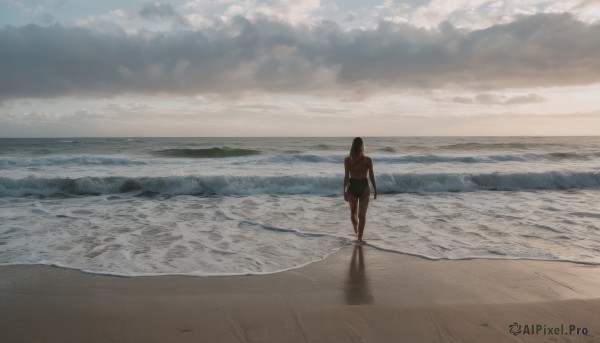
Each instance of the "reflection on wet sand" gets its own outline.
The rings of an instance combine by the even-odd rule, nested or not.
[[[374,302],[373,296],[370,291],[368,279],[365,270],[365,263],[363,255],[362,246],[356,245],[354,249],[350,263],[347,281],[345,287],[345,300],[348,305],[371,304]]]

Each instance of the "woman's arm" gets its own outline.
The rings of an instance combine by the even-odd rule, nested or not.
[[[347,157],[344,161],[345,174],[344,179],[343,190],[344,200],[347,201],[348,201],[347,191],[347,187],[349,182],[349,171],[348,160]]]
[[[373,170],[373,163],[371,158],[368,159],[368,164],[369,174],[370,180],[373,187],[374,193],[374,199],[377,199],[377,188],[375,180],[375,178]]]

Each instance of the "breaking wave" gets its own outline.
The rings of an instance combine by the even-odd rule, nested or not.
[[[595,158],[600,157],[600,153],[556,152],[558,153],[549,153],[533,154],[535,153],[521,154],[487,155],[466,156],[454,155],[413,155],[391,156],[371,156],[376,163],[412,163],[421,164],[444,163],[487,163],[510,162],[549,161],[574,160],[591,160]],[[297,162],[308,163],[343,163],[345,155],[327,155],[305,154],[283,154],[266,158],[258,162],[271,163],[293,163]]]
[[[296,194],[334,195],[340,193],[341,176],[319,177],[295,176],[171,176],[167,177],[93,177],[71,178],[44,178],[30,177],[19,179],[0,177],[0,197],[38,196],[74,196],[130,193],[134,195],[223,195]],[[516,191],[525,190],[588,189],[600,189],[600,172],[565,172],[554,171],[538,173],[508,173],[457,174],[431,173],[427,174],[407,173],[379,174],[377,180],[379,193],[432,192]]]
[[[0,158],[0,168],[23,167],[61,166],[66,165],[117,165],[121,166],[132,165],[143,165],[147,164],[146,162],[138,159],[133,159],[127,156],[117,155],[107,155],[103,156],[93,155],[80,155],[76,156],[58,156],[36,157],[22,158],[24,157],[10,157]]]
[[[600,157],[600,152],[579,153],[575,152],[554,152],[556,153],[488,155],[462,156],[458,155],[401,155],[397,156],[383,155],[373,156],[375,163],[398,164],[407,163],[424,164],[447,163],[463,163],[467,164],[484,163],[517,162],[548,161],[558,162],[563,161],[591,161]],[[53,156],[33,157],[0,157],[0,169],[27,167],[62,166],[74,165],[135,166],[156,163],[156,160],[152,161],[142,158],[134,158],[124,155],[57,155]],[[225,148],[195,149],[169,149],[152,152],[155,155],[168,158],[221,158],[250,156],[262,154],[259,150],[245,149],[234,149],[223,147]],[[254,160],[250,163],[263,164],[326,163],[342,164],[346,155],[329,155],[298,153],[293,153],[274,155]],[[236,162],[232,164],[249,163],[250,161]]]
[[[166,157],[185,158],[217,158],[236,157],[253,155],[257,155],[261,153],[260,151],[251,149],[237,149],[226,147],[212,147],[214,148],[202,149],[168,149],[156,151],[155,150],[154,154]]]

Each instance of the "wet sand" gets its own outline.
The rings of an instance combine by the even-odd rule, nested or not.
[[[348,246],[320,261],[295,270],[265,275],[206,277],[171,276],[130,278],[89,274],[74,270],[45,266],[0,266],[0,342],[600,342],[600,266],[573,263],[519,260],[487,260],[433,261],[405,255],[380,251],[367,245],[362,247]],[[546,326],[546,332],[522,334],[532,325]],[[520,325],[521,333],[514,335],[508,331],[512,323]],[[570,324],[581,330],[569,335]],[[562,326],[562,335],[555,329]]]

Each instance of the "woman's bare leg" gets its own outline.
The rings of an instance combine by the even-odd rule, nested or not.
[[[354,230],[355,234],[358,235],[358,226],[359,222],[358,211],[358,198],[353,195],[349,193],[348,194],[348,202],[350,206],[351,216],[351,220]]]
[[[368,186],[361,196],[359,200],[358,207],[358,222],[359,220],[358,229],[358,241],[362,241],[363,234],[366,221],[366,214],[369,202],[370,194],[370,189]]]

